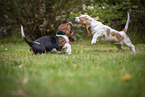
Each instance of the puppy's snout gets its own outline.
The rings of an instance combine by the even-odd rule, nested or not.
[[[75,21],[77,22],[81,22],[80,21],[79,17],[75,17]]]

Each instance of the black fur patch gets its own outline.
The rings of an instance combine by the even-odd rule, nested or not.
[[[58,30],[57,35],[66,35],[65,32],[64,32],[60,30]]]

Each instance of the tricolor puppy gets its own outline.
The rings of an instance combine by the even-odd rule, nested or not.
[[[71,54],[71,45],[69,44],[69,40],[71,41],[75,41],[76,39],[75,37],[70,34],[72,34],[71,29],[72,24],[70,21],[69,23],[61,24],[58,29],[58,33],[57,31],[56,36],[47,36],[41,37],[36,40],[33,42],[29,42],[25,37],[23,29],[23,27],[21,24],[21,31],[22,37],[26,43],[30,46],[30,51],[31,49],[32,54],[36,54],[38,53],[43,54],[47,52],[48,51],[50,51],[51,53],[52,50],[56,52],[57,53],[62,53]]]
[[[125,49],[121,46],[124,44],[131,48],[134,53],[135,51],[135,47],[131,42],[129,38],[126,33],[128,28],[130,17],[128,12],[128,18],[126,24],[126,25],[123,31],[119,31],[115,30],[108,26],[101,23],[102,22],[96,21],[100,18],[99,17],[93,18],[88,15],[82,15],[79,17],[75,17],[75,21],[85,26],[88,32],[89,37],[91,34],[89,30],[89,27],[93,35],[93,40],[92,38],[91,44],[95,44],[96,42],[96,41],[100,40],[103,41],[107,41],[117,46],[118,50],[123,49]]]

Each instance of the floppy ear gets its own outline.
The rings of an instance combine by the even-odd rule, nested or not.
[[[88,34],[89,38],[91,35],[91,34],[89,30],[90,25],[86,25],[86,27]]]
[[[73,26],[73,23],[72,22],[68,22],[67,24]]]
[[[98,16],[94,18],[96,21],[100,19],[99,18]]]

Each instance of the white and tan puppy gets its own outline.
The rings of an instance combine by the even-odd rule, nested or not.
[[[82,15],[79,17],[75,17],[75,21],[81,24],[86,27],[89,36],[91,35],[89,29],[90,28],[92,35],[93,33],[93,38],[91,42],[91,44],[95,44],[96,42],[96,41],[100,40],[101,41],[106,41],[117,46],[118,50],[123,49],[123,50],[125,49],[121,46],[124,44],[131,48],[134,53],[135,51],[135,47],[131,42],[129,38],[126,33],[128,28],[130,17],[128,12],[128,18],[126,24],[126,25],[123,31],[119,31],[115,30],[108,26],[101,23],[102,22],[96,21],[100,18],[99,17],[95,18],[93,18],[88,15]]]

